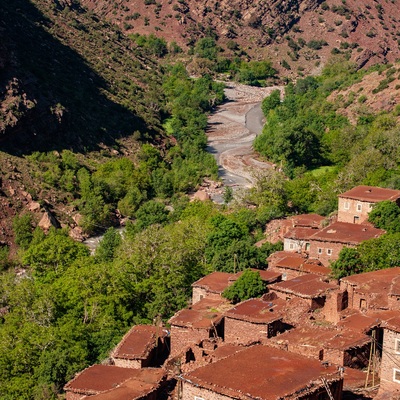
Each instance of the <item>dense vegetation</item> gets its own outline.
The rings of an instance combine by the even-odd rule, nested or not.
[[[178,309],[187,305],[192,282],[211,271],[235,272],[249,268],[265,268],[268,254],[282,248],[281,243],[253,246],[262,236],[265,222],[288,214],[313,211],[327,215],[337,207],[336,194],[360,183],[399,188],[400,176],[398,147],[400,132],[392,113],[360,113],[356,126],[336,112],[339,106],[325,100],[330,92],[358,80],[362,74],[346,63],[329,65],[321,77],[310,77],[287,86],[284,99],[276,91],[263,102],[268,122],[254,145],[263,155],[277,164],[277,169],[260,173],[253,189],[237,196],[229,208],[211,203],[189,202],[186,193],[196,188],[205,177],[217,178],[217,166],[212,156],[205,151],[207,113],[224,100],[222,84],[214,82],[208,74],[192,80],[183,64],[158,66],[152,58],[180,53],[180,49],[153,36],[125,38],[115,27],[98,25],[97,17],[79,8],[40,3],[43,14],[18,0],[18,12],[8,5],[5,12],[21,31],[28,32],[31,40],[17,49],[26,59],[25,71],[34,68],[39,75],[39,85],[48,90],[54,86],[61,91],[51,95],[52,112],[59,116],[68,109],[74,115],[67,132],[72,133],[66,147],[61,140],[23,157],[37,186],[30,188],[33,199],[39,199],[38,186],[44,199],[48,193],[57,193],[63,203],[79,211],[81,227],[90,234],[107,229],[114,224],[116,208],[128,220],[123,238],[113,227],[107,230],[99,248],[92,256],[86,247],[73,241],[64,230],[53,229],[45,236],[27,211],[14,219],[13,227],[19,252],[10,263],[6,262],[8,249],[1,246],[0,264],[3,269],[0,276],[0,398],[5,399],[55,399],[66,381],[87,365],[103,360],[132,324],[147,323],[160,318],[166,320]],[[388,230],[389,234],[344,252],[335,267],[337,276],[370,269],[392,266],[399,263],[397,214],[387,206],[373,211],[374,224]],[[214,40],[208,37],[198,41],[193,50],[195,64],[190,66],[198,72],[227,72],[241,82],[260,86],[276,74],[269,61],[230,60],[222,58]],[[226,295],[235,302],[258,294],[263,290],[258,273],[246,271]],[[65,49],[73,43],[67,25],[80,35],[78,43],[92,43],[89,49],[78,48],[71,52]],[[85,147],[104,140],[108,146],[91,155]],[[40,58],[34,38],[52,51]],[[133,150],[124,152],[119,137],[131,140]],[[71,90],[69,84],[75,71],[81,71]],[[6,28],[16,42],[17,37],[10,22]],[[51,15],[59,17],[59,25],[51,21]],[[232,193],[226,192],[226,204],[231,200]],[[62,38],[62,43],[54,40],[52,35]],[[26,16],[34,17],[27,26]]]
[[[336,195],[357,185],[362,184],[398,188],[400,180],[400,160],[396,145],[400,140],[400,130],[396,122],[397,111],[374,113],[362,106],[358,108],[357,120],[355,124],[336,110],[346,107],[356,101],[362,104],[361,100],[353,93],[347,105],[345,99],[340,95],[334,103],[326,99],[333,90],[343,89],[360,80],[366,71],[356,71],[352,63],[343,62],[327,65],[321,76],[299,79],[296,84],[287,84],[282,102],[278,92],[274,92],[264,100],[262,107],[268,120],[262,133],[255,141],[255,148],[263,155],[277,164],[286,175],[294,179],[283,184],[285,193],[291,205],[291,211],[307,212],[314,211],[326,215],[336,208]],[[381,71],[396,69],[388,66],[376,68]]]

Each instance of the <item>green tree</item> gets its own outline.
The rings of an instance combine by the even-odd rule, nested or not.
[[[389,233],[396,233],[400,232],[400,208],[395,202],[389,201],[383,201],[375,204],[368,216],[368,221],[372,223],[375,227],[386,230]]]
[[[104,262],[109,262],[113,260],[116,254],[117,247],[121,245],[122,241],[121,235],[115,228],[111,227],[105,233],[96,250],[95,254],[96,258]]]
[[[23,249],[27,249],[33,237],[33,223],[31,214],[27,213],[19,216],[14,217],[13,222],[13,229],[15,237],[15,243]]]
[[[274,109],[280,105],[281,101],[280,97],[281,95],[280,90],[277,89],[272,91],[270,95],[263,99],[261,107],[264,115],[266,117],[268,117],[269,111]]]
[[[242,275],[238,278],[234,284],[230,286],[224,291],[222,295],[226,298],[234,303],[236,303],[252,298],[258,297],[265,293],[265,286],[260,276],[259,272],[248,269],[244,271]]]

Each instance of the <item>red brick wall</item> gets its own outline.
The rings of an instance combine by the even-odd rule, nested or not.
[[[381,364],[380,385],[381,391],[391,393],[398,391],[400,395],[400,383],[393,380],[394,374],[394,369],[400,370],[400,355],[396,351],[396,339],[400,339],[400,334],[396,332],[386,329],[384,329],[383,342],[383,347]]]
[[[334,261],[338,259],[340,251],[345,245],[341,243],[325,242],[313,240],[310,240],[310,250],[309,257],[312,258],[318,259],[325,265],[329,267],[330,261]],[[355,246],[346,245],[346,247],[353,247]],[[328,254],[328,250],[331,250],[331,254]],[[320,254],[319,249],[321,249],[321,253]]]
[[[170,355],[173,356],[177,355],[187,347],[190,345],[195,344],[205,339],[209,338],[209,331],[206,329],[195,329],[187,328],[176,326],[171,326],[171,350]]]

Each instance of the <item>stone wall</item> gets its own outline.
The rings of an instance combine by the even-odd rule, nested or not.
[[[123,359],[121,358],[113,358],[114,365],[125,368],[139,369],[145,366],[146,365],[142,365],[142,360]]]
[[[171,348],[170,355],[173,356],[180,354],[183,351],[189,346],[193,344],[199,343],[201,341],[210,337],[210,331],[207,329],[197,329],[175,326],[171,326]]]
[[[84,398],[86,396],[84,395],[72,392],[67,391],[65,399],[68,400],[80,400]]]
[[[228,400],[232,399],[232,398],[211,391],[203,388],[194,386],[188,382],[183,381],[181,388],[182,400]]]
[[[282,322],[279,320],[268,324],[266,323],[255,323],[234,319],[229,317],[225,317],[225,342],[228,343],[247,344],[262,340],[274,336],[279,332],[283,332],[284,328]]]
[[[391,330],[384,329],[383,341],[383,345],[381,365],[380,378],[380,392],[394,393],[398,393],[400,398],[400,352],[396,352],[396,339],[400,340],[400,333],[395,332]],[[399,370],[398,379],[399,383],[394,380],[395,376],[395,370]]]
[[[347,308],[348,304],[348,296],[347,292],[340,291],[336,291],[336,290],[329,293],[326,298],[324,307],[323,312],[325,319],[330,322],[335,323],[339,322],[340,318],[339,312]]]
[[[192,294],[192,304],[194,304],[201,300],[203,298],[205,298],[219,300],[222,298],[220,294],[210,292],[203,288],[199,287],[193,287]]]

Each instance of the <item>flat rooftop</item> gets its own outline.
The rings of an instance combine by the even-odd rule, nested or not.
[[[321,264],[319,260],[299,258],[300,257],[292,257],[289,255],[276,262],[275,267],[284,269],[288,269],[296,271],[310,273],[323,276],[327,276],[331,273],[331,269]]]
[[[222,317],[222,313],[232,306],[228,301],[222,299],[220,300],[204,298],[189,308],[178,311],[174,316],[170,318],[169,323],[172,325],[189,328],[202,329],[209,329],[214,327],[215,323],[219,322]]]
[[[368,292],[372,292],[386,290],[389,294],[389,292],[393,286],[395,292],[398,291],[399,280],[400,274],[400,267],[393,267],[380,270],[368,272],[352,275],[347,277],[341,278],[341,282],[344,282],[361,290]]]
[[[286,301],[282,299],[277,298],[273,300],[269,301],[262,300],[260,297],[256,299],[251,299],[241,302],[231,309],[225,312],[224,316],[229,318],[256,323],[269,323],[277,320],[282,319],[284,309],[286,306]]]
[[[309,214],[302,214],[289,217],[292,221],[293,222],[293,226],[298,227],[303,227],[318,228],[326,218],[317,214],[313,213]]]
[[[298,327],[285,332],[276,337],[269,339],[274,342],[281,344],[285,343],[293,345],[312,347],[317,351],[320,349],[332,349],[343,350],[360,347],[371,341],[371,338],[366,334],[352,330],[344,329],[340,330],[320,327],[306,326]]]
[[[161,337],[161,338],[166,336],[166,331],[160,327],[149,325],[136,325],[131,328],[112,353],[113,358],[132,359],[146,359],[151,351],[157,344],[157,339]]]
[[[398,190],[362,185],[363,186],[358,186],[346,192],[339,195],[339,197],[347,198],[374,203],[374,202],[378,202],[388,200],[393,201],[400,197],[400,190]]]
[[[213,272],[201,278],[192,284],[192,287],[199,287],[211,292],[220,294],[238,278],[235,274],[223,272]]]
[[[272,290],[293,294],[300,297],[309,298],[315,298],[320,297],[324,295],[330,290],[337,288],[338,286],[334,284],[329,283],[322,281],[321,276],[313,274],[306,274],[289,280],[280,282],[274,284],[269,286],[269,289]]]
[[[107,392],[123,386],[122,392],[126,392],[128,387],[130,395],[134,394],[143,395],[148,391],[158,387],[159,383],[163,378],[165,374],[165,370],[152,368],[140,369],[123,368],[111,365],[94,365],[79,373],[75,378],[70,381],[64,386],[64,390],[85,395],[95,395]],[[109,397],[114,399],[117,397]],[[130,397],[131,399],[136,397]]]
[[[253,398],[267,400],[284,398],[304,390],[304,394],[316,387],[322,387],[321,377],[326,378],[328,382],[334,380],[340,380],[336,366],[323,366],[319,361],[275,348],[262,345],[256,345],[239,352],[233,355],[204,366],[184,375],[184,380],[188,380],[194,385],[234,398]]]
[[[341,222],[336,222],[318,231],[308,239],[313,240],[327,242],[332,242],[356,245],[366,240],[379,237],[385,233],[385,231],[372,227],[374,226],[363,224],[356,224]]]
[[[319,230],[308,227],[296,227],[291,229],[283,235],[285,239],[300,240],[307,240]]]

